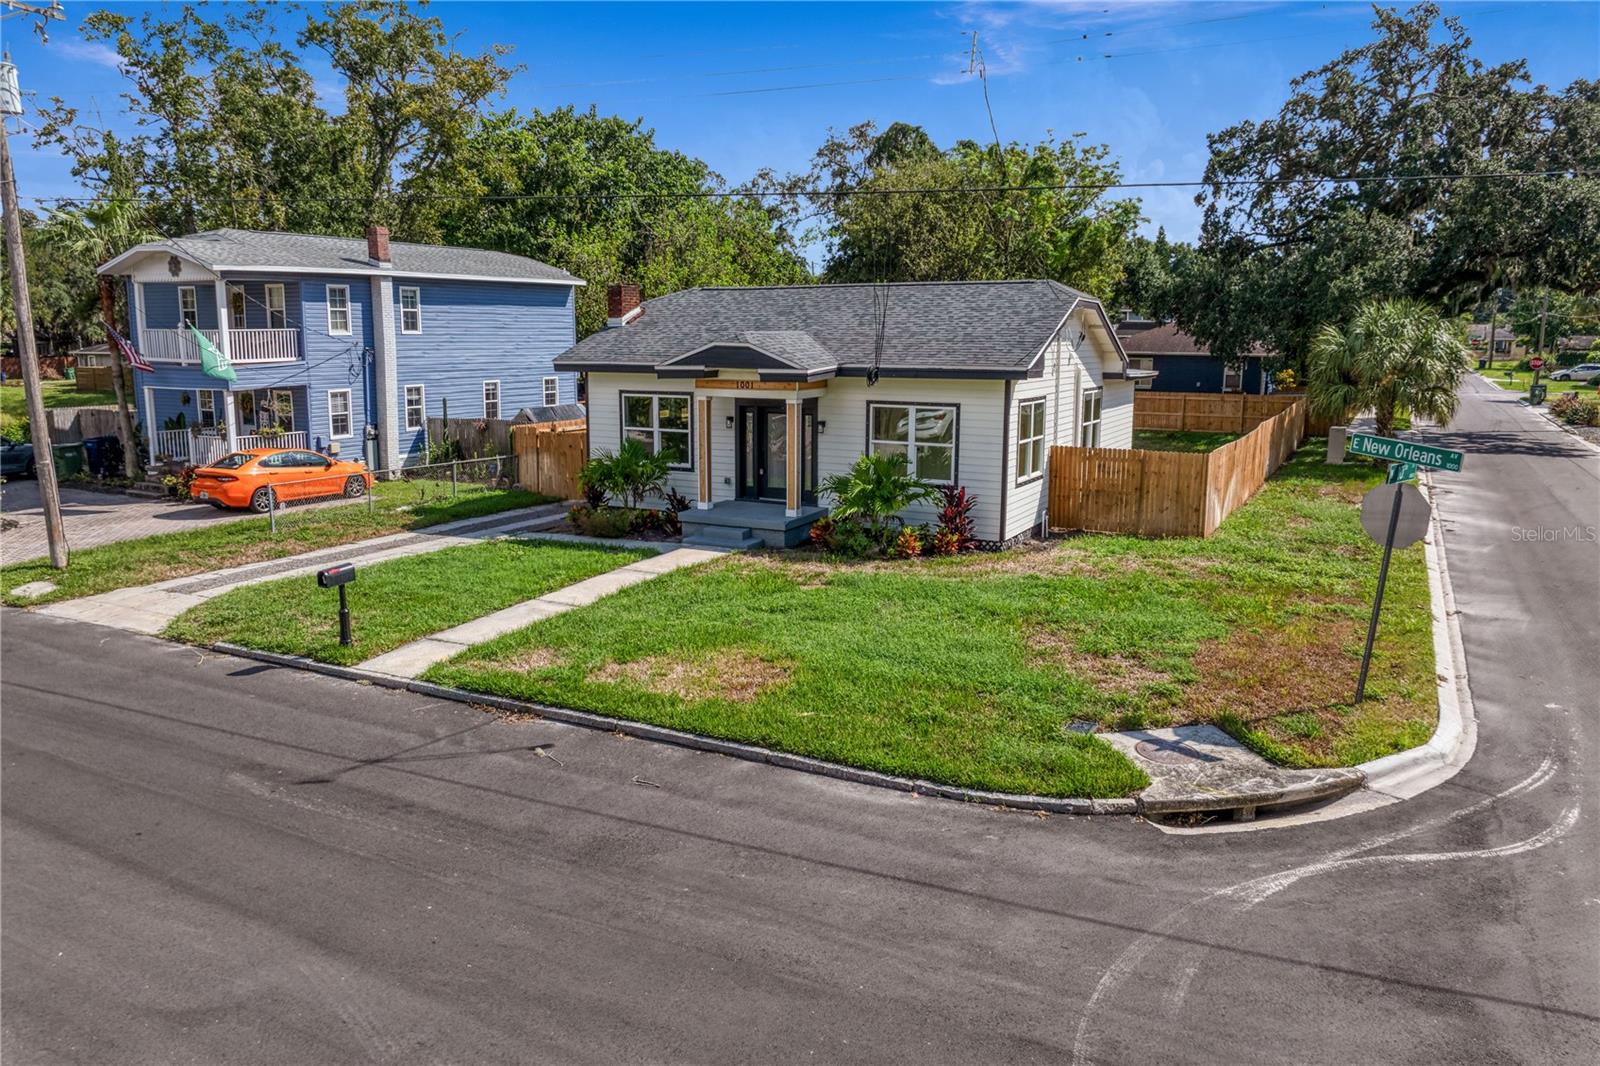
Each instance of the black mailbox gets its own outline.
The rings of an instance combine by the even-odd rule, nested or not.
[[[355,567],[353,563],[344,563],[318,571],[317,578],[319,587],[326,588],[332,588],[342,586],[351,582],[355,579]]]

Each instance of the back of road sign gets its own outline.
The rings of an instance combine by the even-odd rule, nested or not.
[[[1427,531],[1431,516],[1431,507],[1422,492],[1414,484],[1404,483],[1397,486],[1388,484],[1375,487],[1364,496],[1361,509],[1361,520],[1363,527],[1371,539],[1380,545],[1384,543],[1388,532],[1392,509],[1398,488],[1400,502],[1400,513],[1395,529],[1394,547],[1399,548],[1411,545],[1422,539]]]

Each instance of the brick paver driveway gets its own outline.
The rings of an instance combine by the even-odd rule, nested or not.
[[[62,488],[63,517],[70,550],[189,529],[205,524],[215,524],[256,517],[249,512],[220,511],[208,505],[143,499],[107,492],[96,492],[66,486]],[[16,479],[0,486],[0,563],[9,564],[47,555],[48,551],[37,483],[31,479]]]

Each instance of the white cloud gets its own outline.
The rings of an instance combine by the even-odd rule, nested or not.
[[[114,49],[102,43],[88,42],[77,37],[51,46],[68,58],[115,70],[120,69],[121,62],[120,58]]]

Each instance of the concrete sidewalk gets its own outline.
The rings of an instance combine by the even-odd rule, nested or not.
[[[559,503],[508,513],[471,519],[360,541],[290,557],[254,563],[61,602],[37,608],[39,613],[149,634],[159,634],[171,621],[188,609],[236,588],[277,578],[308,575],[337,562],[352,561],[370,564],[529,531],[561,520],[567,504]]]
[[[399,678],[416,678],[430,667],[474,645],[578,607],[587,605],[605,596],[680,568],[704,562],[724,553],[716,550],[693,548],[676,548],[548,593],[407,644],[359,664],[359,668]]]

